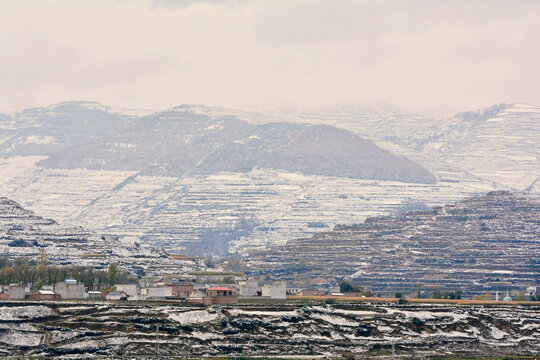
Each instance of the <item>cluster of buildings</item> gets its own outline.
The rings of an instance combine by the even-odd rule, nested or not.
[[[31,290],[28,286],[13,284],[8,286],[0,287],[0,298],[15,300],[55,300],[59,299],[68,300],[90,299],[99,300],[127,300],[131,301],[160,300],[168,299],[208,305],[238,303],[238,298],[282,299],[286,299],[286,282],[278,281],[271,284],[259,285],[258,281],[253,279],[238,281],[233,284],[199,284],[191,282],[180,282],[166,283],[162,281],[156,281],[150,286],[142,286],[138,284],[117,284],[113,291],[88,291],[82,283],[78,283],[75,279],[67,279],[62,282],[46,286],[39,290]]]
[[[75,300],[89,298],[83,283],[79,283],[74,279],[67,279],[62,282],[57,283],[53,285],[47,285],[42,287],[42,289],[32,291],[28,286],[16,284],[0,287],[0,299],[23,300],[47,300],[66,299]]]
[[[106,299],[113,300],[148,300],[171,299],[179,299],[191,303],[199,303],[207,305],[214,304],[223,304],[238,303],[238,298],[281,299],[286,299],[287,290],[285,281],[277,281],[272,284],[259,285],[258,281],[253,279],[234,282],[234,284],[201,284],[189,282],[166,283],[159,281],[155,282],[152,287],[142,287],[138,284],[117,284],[114,292],[106,293]]]

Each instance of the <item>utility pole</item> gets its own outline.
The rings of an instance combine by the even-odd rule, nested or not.
[[[156,341],[155,354],[156,358],[158,357],[159,353],[159,324],[157,324],[156,327]]]

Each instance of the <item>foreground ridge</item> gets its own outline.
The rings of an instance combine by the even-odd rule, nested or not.
[[[392,351],[401,354],[454,354],[469,355],[493,353],[504,354],[537,353],[540,348],[540,308],[536,306],[486,306],[359,304],[314,305],[304,306],[295,304],[223,306],[206,308],[168,305],[130,305],[78,303],[1,303],[0,307],[2,334],[0,338],[0,354],[13,356],[17,354],[71,358],[79,353],[88,358],[104,356],[153,357],[182,356],[319,355],[335,356],[347,354],[388,354]]]

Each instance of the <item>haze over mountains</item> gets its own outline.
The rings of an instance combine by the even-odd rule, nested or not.
[[[21,156],[44,155],[51,156],[38,164],[48,168],[77,168],[139,171],[142,175],[181,176],[187,173],[198,174],[210,174],[222,171],[245,172],[257,167],[271,168],[313,174],[371,179],[395,180],[405,182],[432,183],[436,180],[429,172],[410,160],[395,155],[352,133],[331,126],[284,123],[253,124],[231,116],[212,118],[207,115],[195,113],[187,106],[182,106],[147,116],[130,118],[109,112],[106,108],[94,103],[64,103],[48,108],[26,110],[16,116],[14,122],[15,132],[0,145],[0,153],[5,156]]]
[[[32,210],[67,224],[82,225],[102,233],[132,236],[164,247],[197,254],[213,252],[219,254],[283,242],[294,237],[307,236],[321,229],[341,223],[357,223],[369,216],[390,214],[401,209],[445,204],[473,195],[500,189],[538,191],[540,130],[540,108],[528,105],[500,105],[484,110],[459,114],[452,118],[432,119],[418,115],[402,114],[388,106],[374,103],[355,108],[291,111],[245,111],[199,106],[184,105],[160,112],[140,114],[114,111],[95,102],[68,102],[44,108],[27,109],[15,115],[0,115],[0,192]]]

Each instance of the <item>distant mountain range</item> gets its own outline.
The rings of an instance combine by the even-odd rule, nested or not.
[[[82,225],[99,233],[135,238],[160,247],[195,254],[224,254],[283,243],[293,238],[310,236],[321,229],[341,223],[358,223],[371,216],[400,213],[404,210],[445,204],[494,190],[539,191],[540,165],[540,107],[521,104],[501,104],[482,110],[466,112],[440,119],[405,113],[388,105],[376,103],[328,108],[248,111],[195,105],[183,105],[160,112],[119,111],[93,102],[67,102],[42,108],[27,109],[17,114],[0,116],[0,194],[15,200],[25,207],[67,225]]]
[[[0,143],[0,153],[3,157],[42,155],[50,157],[37,164],[48,168],[130,170],[149,175],[172,176],[181,176],[185,174],[210,174],[223,171],[245,172],[257,167],[277,169],[310,174],[419,183],[434,183],[436,178],[420,165],[402,156],[397,156],[348,131],[329,126],[276,122],[264,124],[255,124],[230,116],[214,118],[193,112],[188,105],[141,117],[128,117],[112,112],[98,104],[70,102],[46,108],[30,109],[17,114],[14,119],[3,120],[12,124],[11,133]]]
[[[439,181],[451,180],[454,173],[468,174],[488,183],[494,183],[515,191],[522,191],[533,185],[540,177],[540,106],[525,104],[497,104],[485,109],[462,112],[450,117],[431,118],[418,114],[404,113],[389,105],[377,103],[368,103],[358,107],[353,106],[275,113],[274,117],[283,117],[293,121],[330,124],[337,127],[346,129],[372,140],[378,145],[397,154],[405,156],[419,163],[435,175]]]

